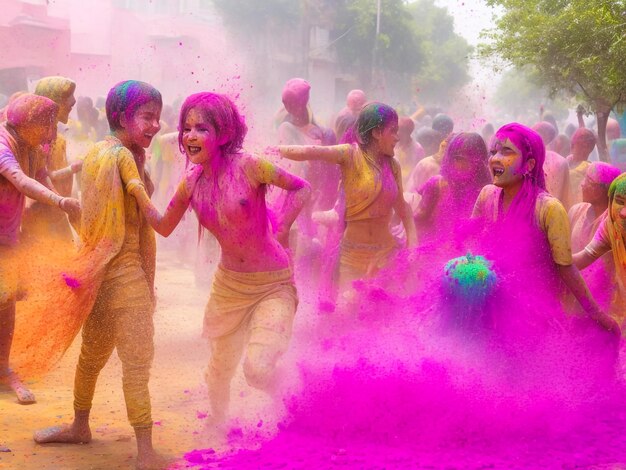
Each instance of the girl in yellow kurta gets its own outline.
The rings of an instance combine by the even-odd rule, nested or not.
[[[606,313],[602,312],[591,295],[582,277],[572,261],[569,221],[563,205],[546,191],[544,171],[545,147],[538,133],[527,127],[517,123],[511,123],[500,128],[491,142],[489,164],[494,184],[485,186],[479,195],[472,216],[481,220],[493,231],[504,228],[508,230],[505,235],[519,237],[529,244],[529,252],[525,255],[518,249],[515,265],[526,264],[532,268],[532,273],[545,284],[546,294],[559,298],[559,288],[563,285],[579,302],[586,313],[605,329],[617,334],[620,328]],[[493,241],[494,255],[507,250],[506,245]],[[513,273],[518,266],[508,266]]]
[[[162,468],[164,461],[152,448],[152,424],[150,398],[148,387],[149,374],[154,351],[153,334],[155,243],[154,233],[143,218],[131,193],[136,186],[151,187],[144,170],[145,150],[160,128],[159,121],[162,104],[160,93],[147,83],[126,80],[114,86],[108,94],[106,108],[112,134],[94,146],[85,158],[82,176],[82,215],[80,227],[81,244],[99,273],[95,280],[99,286],[95,303],[83,328],[81,351],[75,377],[74,398],[75,419],[71,425],[48,428],[35,433],[35,442],[85,443],[91,440],[89,416],[98,375],[116,348],[122,362],[124,393],[129,421],[135,430],[138,451],[137,468]]]
[[[403,197],[401,170],[398,161],[393,158],[395,145],[398,141],[398,114],[390,107],[381,103],[370,103],[361,110],[354,128],[358,144],[349,144],[325,147],[315,146],[278,146],[281,157],[293,160],[319,160],[339,165],[342,173],[342,188],[345,194],[345,218],[346,226],[341,244],[340,269],[340,286],[347,286],[351,281],[374,274],[387,263],[390,255],[398,246],[390,230],[390,221],[394,210],[401,219],[407,234],[407,247],[413,247],[417,242],[415,228],[410,209]]]

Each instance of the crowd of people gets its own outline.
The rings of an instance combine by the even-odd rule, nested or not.
[[[612,348],[620,339],[626,299],[626,183],[623,139],[616,121],[610,120],[607,131],[612,162],[590,161],[596,152],[596,134],[579,119],[579,128],[569,125],[561,135],[556,120],[547,112],[528,126],[518,123],[486,124],[480,132],[456,129],[451,116],[421,107],[406,117],[387,104],[368,100],[363,90],[352,90],[331,126],[325,128],[315,118],[310,103],[311,84],[297,77],[284,84],[281,108],[274,119],[275,133],[261,156],[245,152],[246,124],[235,103],[226,95],[210,92],[194,93],[176,107],[164,105],[160,92],[150,84],[129,79],[113,86],[102,104],[83,97],[75,100],[76,83],[65,77],[45,77],[38,82],[34,92],[13,94],[2,111],[0,130],[0,380],[12,388],[22,405],[36,402],[23,380],[49,371],[82,329],[82,337],[74,384],[73,423],[35,431],[36,443],[86,443],[92,439],[89,421],[98,375],[116,349],[122,362],[124,394],[129,421],[137,437],[137,468],[162,468],[166,461],[153,448],[149,376],[154,353],[156,234],[168,238],[191,207],[202,231],[208,231],[217,244],[208,256],[219,257],[205,313],[203,334],[211,347],[206,379],[213,422],[222,423],[228,416],[231,380],[241,362],[247,383],[274,396],[281,380],[279,363],[290,343],[299,298],[296,286],[317,292],[317,310],[349,318],[359,300],[354,283],[373,280],[384,286],[385,274],[401,256],[418,269],[421,255],[450,261],[481,246],[501,277],[521,282],[530,269],[542,282],[542,295],[571,315],[589,318],[588,327],[605,333]],[[67,124],[74,105],[77,119],[71,120],[67,137],[56,129]],[[467,256],[453,266],[483,263],[484,259]],[[478,287],[491,288],[492,276],[473,279]],[[515,250],[514,262],[508,262],[499,252]],[[154,201],[170,200],[163,212]],[[55,317],[45,315],[53,307]]]

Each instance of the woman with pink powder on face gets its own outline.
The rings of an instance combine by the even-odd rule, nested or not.
[[[414,214],[414,219],[421,239],[439,245],[445,240],[457,239],[455,229],[458,225],[460,220],[468,220],[471,215],[474,201],[483,187],[491,181],[487,165],[488,155],[487,149],[481,136],[477,133],[463,132],[452,137],[444,153],[441,166],[441,174],[431,177],[418,191],[421,197],[419,204]]]
[[[567,214],[562,204],[547,192],[544,171],[545,147],[540,136],[536,131],[517,123],[510,123],[500,128],[490,143],[489,167],[493,177],[493,184],[484,187],[477,198],[472,217],[481,220],[488,229],[489,238],[485,247],[489,258],[497,261],[501,269],[509,274],[509,279],[521,280],[529,276],[528,281],[540,280],[532,286],[535,298],[549,296],[558,300],[561,292],[572,293],[588,317],[592,318],[604,329],[619,336],[620,329],[616,322],[602,311],[591,295],[583,278],[573,262],[569,224]]]
[[[289,229],[310,195],[310,184],[263,159],[243,153],[241,149],[247,128],[235,105],[224,95],[205,92],[189,96],[182,105],[179,124],[179,145],[192,165],[163,216],[159,214],[142,188],[137,187],[135,195],[150,224],[160,235],[169,236],[190,204],[196,213],[201,226],[209,230],[219,241],[222,253],[205,314],[204,333],[209,339],[211,356],[206,376],[213,417],[219,422],[226,417],[230,394],[230,384],[245,348],[244,375],[251,386],[271,392],[276,386],[276,363],[288,347],[298,300],[287,246]],[[269,185],[280,187],[288,192],[276,222],[276,234],[272,229],[265,197]]]

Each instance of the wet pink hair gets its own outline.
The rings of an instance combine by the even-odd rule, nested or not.
[[[186,153],[183,144],[183,131],[188,112],[192,109],[197,109],[211,124],[215,130],[217,138],[227,137],[226,142],[219,147],[225,155],[231,154],[235,154],[241,151],[244,139],[247,133],[247,128],[244,118],[240,114],[235,104],[225,95],[208,92],[202,92],[191,95],[183,102],[180,113],[179,122],[179,132],[178,141],[181,152]]]
[[[587,171],[588,176],[595,177],[597,182],[606,186],[608,192],[608,188],[613,181],[621,174],[621,170],[614,166],[604,162],[592,162]]]

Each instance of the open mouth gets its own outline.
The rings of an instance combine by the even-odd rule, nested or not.
[[[504,168],[503,168],[495,167],[497,168],[493,168],[492,171],[494,176],[499,176],[503,175],[504,171],[505,171]]]
[[[201,151],[201,147],[193,146],[187,146],[188,153],[191,155],[194,155],[200,152]]]

